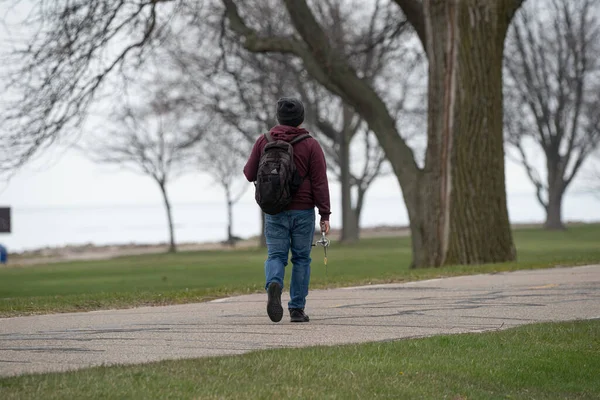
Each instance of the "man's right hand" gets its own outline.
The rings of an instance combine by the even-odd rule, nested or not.
[[[321,221],[321,225],[320,223],[321,228],[321,232],[323,232],[327,235],[329,233],[330,229],[330,225],[329,221]]]

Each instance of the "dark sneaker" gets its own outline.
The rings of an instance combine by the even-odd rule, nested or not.
[[[309,322],[309,316],[305,314],[303,309],[289,309],[291,320],[291,322]]]
[[[273,322],[278,322],[282,320],[283,314],[283,309],[281,303],[281,299],[282,289],[281,285],[276,282],[273,282],[269,284],[267,291],[268,296],[267,309],[267,313],[269,317]]]

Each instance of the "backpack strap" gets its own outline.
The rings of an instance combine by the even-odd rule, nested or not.
[[[264,134],[264,135],[266,139],[268,144],[269,143],[274,142],[274,140],[270,132],[268,132]]]
[[[312,137],[310,134],[302,134],[290,141],[290,145],[294,146],[293,145],[305,139]],[[301,180],[304,181],[305,178],[309,175],[309,171],[308,170],[305,176],[301,176]]]
[[[311,135],[309,134],[303,134],[293,139],[290,143],[292,146],[297,143],[303,140],[311,137]]]

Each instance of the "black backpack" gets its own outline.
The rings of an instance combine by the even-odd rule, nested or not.
[[[298,173],[294,162],[294,156],[293,145],[312,136],[309,134],[304,134],[295,138],[290,142],[279,140],[274,140],[270,133],[266,133],[265,137],[267,141],[260,159],[258,168],[257,177],[255,184],[255,198],[257,203],[266,214],[274,215],[284,211],[291,202],[293,196],[300,186],[304,178]]]

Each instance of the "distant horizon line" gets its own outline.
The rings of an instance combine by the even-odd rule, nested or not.
[[[163,203],[159,201],[150,203],[117,203],[103,204],[99,203],[79,204],[35,204],[20,206],[16,206],[9,204],[5,204],[0,201],[0,207],[9,207],[15,211],[34,211],[57,210],[84,210],[103,209],[126,208],[149,208],[164,207]],[[171,202],[171,206],[191,206],[214,205],[224,205],[226,201],[218,201],[202,201],[194,202],[190,201],[182,202]],[[587,197],[598,198],[594,194],[584,191],[566,194],[565,199],[569,197]],[[534,193],[517,192],[515,193],[507,193],[507,197],[531,197],[537,202]],[[367,200],[374,201],[402,200],[401,196],[387,197],[371,197],[367,196]],[[254,200],[242,200],[235,204],[255,204]]]

